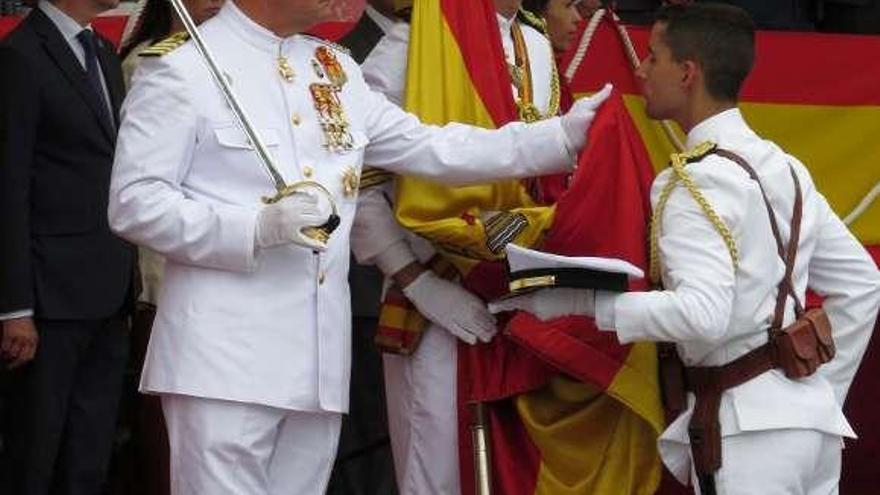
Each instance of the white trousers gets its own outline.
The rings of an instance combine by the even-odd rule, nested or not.
[[[334,460],[339,436],[341,415],[336,413],[315,413],[292,411],[257,405],[179,395],[162,394],[162,404],[167,425],[170,449],[171,495],[324,495]]]
[[[412,356],[384,355],[384,368],[388,409],[389,431],[399,492],[403,495],[460,495],[458,451],[457,400],[456,393],[457,339],[441,327],[432,324],[426,331],[416,352]]]
[[[740,433],[722,438],[722,466],[715,476],[717,495],[837,495],[841,464],[841,441],[839,437],[812,430],[788,429]],[[700,495],[699,486],[694,487],[695,494]]]

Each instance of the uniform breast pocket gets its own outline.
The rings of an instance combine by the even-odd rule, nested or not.
[[[241,129],[235,126],[227,126],[213,129],[218,145],[222,148],[246,150],[254,150],[254,145]],[[259,139],[266,147],[277,147],[280,142],[280,134],[276,129],[270,128],[257,128],[256,132]]]
[[[234,183],[246,188],[250,186],[261,187],[266,186],[266,175],[254,146],[241,129],[233,125],[210,128],[205,138],[202,149],[193,165],[193,172],[203,177],[209,177],[216,183],[229,183],[230,187]],[[273,128],[255,128],[256,132],[272,160],[277,163],[280,153],[280,132]]]

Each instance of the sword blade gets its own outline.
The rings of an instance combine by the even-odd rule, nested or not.
[[[269,177],[278,193],[287,190],[288,186],[274,164],[272,158],[263,142],[259,137],[229,83],[225,78],[210,50],[201,35],[196,24],[190,15],[182,0],[170,0],[171,4],[177,13],[206,65],[212,78],[232,111],[236,122],[247,138],[249,143],[253,146],[264,170]]]

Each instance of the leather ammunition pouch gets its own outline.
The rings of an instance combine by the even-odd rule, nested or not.
[[[824,310],[820,308],[808,311],[792,324],[778,332],[775,337],[771,337],[774,347],[778,367],[782,369],[788,378],[795,379],[806,377],[812,375],[820,365],[828,362],[835,356],[835,351],[830,322]]]

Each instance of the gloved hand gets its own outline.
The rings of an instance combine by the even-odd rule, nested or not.
[[[519,310],[531,313],[541,320],[545,321],[565,316],[574,315],[594,317],[595,313],[595,291],[588,289],[554,288],[540,290],[523,295],[491,303],[488,310],[493,314],[499,312]]]
[[[586,143],[587,132],[592,121],[598,109],[601,105],[610,95],[613,87],[609,82],[601,90],[589,97],[577,100],[566,114],[561,117],[561,123],[568,143],[572,152],[576,155]]]
[[[302,234],[305,227],[317,227],[327,222],[332,212],[332,208],[329,201],[322,201],[315,193],[308,191],[302,191],[286,197],[275,203],[267,205],[259,212],[256,231],[256,243],[261,249],[293,243],[317,251],[326,251],[326,244]]]
[[[444,328],[457,337],[469,344],[474,344],[478,341],[489,342],[495,334],[497,329],[495,318],[490,314],[482,300],[456,284],[441,278],[429,271],[425,271],[403,289],[405,295],[425,317]]]

